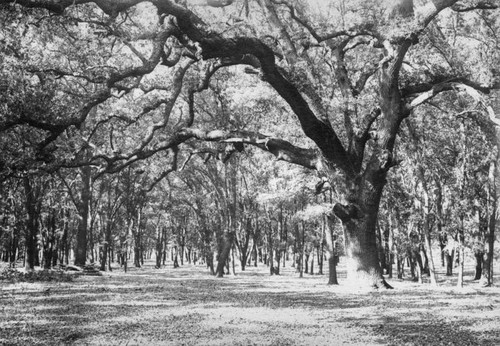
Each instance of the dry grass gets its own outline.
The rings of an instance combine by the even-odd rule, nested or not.
[[[246,272],[220,279],[209,276],[204,267],[188,265],[178,269],[167,268],[156,270],[150,264],[144,268],[134,269],[126,274],[121,271],[106,273],[100,277],[79,277],[73,282],[19,283],[13,284],[1,282],[0,309],[0,344],[13,345],[296,345],[500,345],[500,293],[498,287],[484,288],[469,282],[464,289],[455,289],[452,282],[441,276],[440,287],[436,289],[405,281],[391,280],[396,289],[391,291],[369,292],[357,291],[345,286],[326,286],[326,276],[307,275],[300,280],[292,268],[286,267],[282,275],[269,277],[266,268],[249,268]]]

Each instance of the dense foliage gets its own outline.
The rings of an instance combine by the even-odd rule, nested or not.
[[[490,284],[497,208],[499,141],[495,111],[499,111],[499,5],[494,1],[289,1],[267,0],[205,1],[55,1],[0,1],[0,242],[2,260],[13,264],[22,259],[28,268],[97,262],[102,270],[143,264],[144,259],[155,255],[157,267],[203,261],[212,273],[221,276],[235,269],[264,262],[275,275],[290,260],[300,273],[323,272],[323,260],[329,258],[331,274],[340,255],[347,257],[349,277],[379,287],[389,287],[381,274],[392,276],[393,263],[402,278],[406,259],[410,264],[410,275],[419,281],[426,271],[436,283],[433,250],[438,248],[451,276],[457,257],[462,267],[466,255],[477,260],[478,276]]]

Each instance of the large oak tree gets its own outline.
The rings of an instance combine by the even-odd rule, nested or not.
[[[379,207],[388,173],[398,162],[394,155],[395,142],[401,123],[417,107],[446,93],[469,93],[475,102],[483,102],[479,92],[486,93],[495,86],[495,71],[481,71],[489,78],[476,76],[468,67],[477,68],[462,54],[451,57],[465,63],[450,63],[450,37],[458,33],[441,29],[440,20],[454,16],[458,19],[479,10],[492,38],[498,25],[498,2],[492,1],[429,0],[415,3],[411,0],[389,1],[321,1],[253,0],[231,1],[103,0],[1,0],[2,9],[25,14],[26,7],[35,10],[42,26],[49,22],[56,27],[68,27],[69,23],[85,22],[92,26],[93,34],[84,39],[68,29],[73,45],[94,47],[99,54],[77,64],[47,61],[25,69],[40,77],[39,87],[43,87],[46,77],[81,83],[78,91],[66,89],[66,95],[81,95],[73,99],[72,110],[63,116],[13,115],[0,122],[0,131],[6,132],[18,126],[31,126],[45,135],[35,148],[46,167],[93,165],[102,173],[113,173],[139,160],[154,159],[163,152],[175,152],[188,141],[196,140],[225,142],[241,150],[241,145],[253,145],[271,153],[279,159],[315,170],[327,182],[343,195],[332,211],[342,222],[345,229],[349,279],[360,285],[389,288],[382,275],[376,244],[376,226]],[[210,129],[196,122],[197,110],[196,96],[206,88],[219,69],[235,65],[245,65],[246,69],[234,69],[235,73],[249,73],[269,85],[299,122],[304,135],[312,141],[310,147],[299,147],[286,140],[239,129],[234,131],[228,126]],[[148,104],[137,105],[137,117],[127,117],[110,108],[110,100],[118,98],[132,102],[137,89],[145,95],[156,92]],[[80,130],[83,134],[68,150],[91,153],[82,162],[81,155],[56,156],[63,146],[59,143]],[[155,22],[148,26],[135,23],[143,4],[142,11],[157,12],[142,18]],[[132,136],[136,142],[128,146],[115,134],[119,130],[125,136]],[[94,135],[99,132],[107,134],[98,142]],[[124,60],[135,62],[119,64],[120,54]],[[119,141],[127,150],[115,149]],[[47,18],[41,10],[57,15]],[[143,130],[138,132],[129,131],[140,125]],[[90,110],[100,107],[95,117]]]

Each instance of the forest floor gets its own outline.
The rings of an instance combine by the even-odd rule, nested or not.
[[[204,266],[185,265],[176,269],[169,267],[154,270],[152,262],[139,269],[133,268],[126,273],[119,269],[96,276],[79,276],[71,282],[13,282],[0,281],[0,345],[304,345],[500,345],[500,286],[482,288],[467,275],[465,287],[461,289],[455,288],[456,279],[439,275],[439,288],[431,288],[429,284],[419,285],[411,281],[389,280],[396,289],[371,292],[354,290],[342,284],[343,271],[340,266],[340,286],[327,286],[327,275],[307,275],[300,279],[292,267],[282,268],[282,276],[269,276],[266,266],[248,267],[246,271],[220,279],[210,276]]]

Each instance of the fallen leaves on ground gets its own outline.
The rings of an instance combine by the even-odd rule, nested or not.
[[[463,290],[457,290],[446,284],[436,289],[407,282],[395,281],[396,290],[376,292],[356,291],[344,286],[326,286],[326,277],[315,275],[298,278],[292,267],[283,268],[281,276],[269,276],[265,267],[251,267],[245,272],[219,279],[209,276],[204,267],[189,265],[174,270],[170,268],[155,269],[151,266],[124,273],[117,271],[94,277],[81,276],[70,282],[2,282],[0,301],[0,344],[17,345],[204,345],[458,345],[500,345],[500,294],[497,287],[481,288],[470,285]]]

